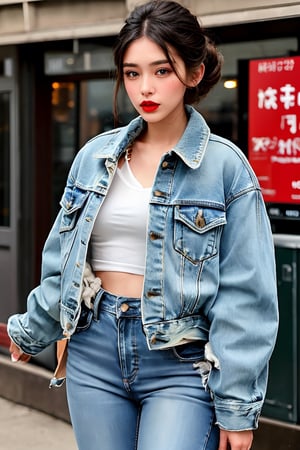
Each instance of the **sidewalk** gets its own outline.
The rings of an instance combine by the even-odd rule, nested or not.
[[[37,450],[67,450],[76,450],[77,448],[71,425],[64,421],[55,418],[51,416],[28,407],[17,404],[0,397],[0,448],[4,450],[22,450],[26,449]]]
[[[0,354],[0,450],[22,450],[26,449],[35,450],[77,450],[72,428],[70,422],[66,399],[65,384],[60,388],[49,389],[49,381],[52,375],[51,371],[31,363],[25,364],[11,362],[9,355]]]

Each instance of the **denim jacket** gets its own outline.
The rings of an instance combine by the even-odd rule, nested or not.
[[[206,382],[215,406],[217,422],[223,429],[236,430],[256,428],[266,389],[268,361],[272,352],[276,336],[278,317],[272,234],[258,182],[243,153],[232,143],[211,133],[202,116],[191,107],[187,107],[189,119],[185,132],[175,147],[163,156],[156,173],[149,205],[145,278],[142,298],[142,322],[149,349],[159,350],[197,339],[209,341],[217,365],[211,364]],[[26,353],[35,354],[63,336],[70,337],[75,330],[80,313],[80,299],[83,271],[88,255],[89,243],[94,222],[115,173],[118,161],[128,144],[140,134],[146,123],[139,116],[127,126],[104,133],[89,141],[77,155],[71,168],[61,203],[61,209],[45,244],[43,254],[41,284],[29,294],[27,313],[11,316],[8,325],[9,335]]]

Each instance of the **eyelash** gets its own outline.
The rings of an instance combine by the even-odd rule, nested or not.
[[[124,77],[128,78],[129,79],[135,79],[139,74],[138,72],[131,70],[129,70],[124,72]],[[159,76],[164,76],[172,72],[172,70],[168,68],[159,68],[161,69],[157,69],[157,70],[155,73]]]
[[[168,68],[162,68],[158,69],[156,73],[160,72],[164,72],[162,73],[158,74],[162,76],[164,76],[162,75],[168,74],[172,72],[172,70]]]
[[[124,76],[129,79],[132,79],[136,77],[137,75],[138,77],[138,73],[134,71],[129,70],[125,72],[124,71]]]

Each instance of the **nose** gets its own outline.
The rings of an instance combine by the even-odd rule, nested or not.
[[[141,94],[144,96],[148,96],[153,94],[154,92],[154,88],[151,82],[150,77],[146,76],[145,75],[142,79],[141,88]]]

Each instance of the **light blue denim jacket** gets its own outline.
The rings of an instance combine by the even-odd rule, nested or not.
[[[212,366],[206,381],[216,409],[217,423],[223,428],[231,430],[255,429],[266,389],[268,363],[276,337],[278,317],[272,234],[258,182],[243,153],[232,143],[211,133],[202,116],[191,107],[187,107],[189,118],[187,128],[177,145],[161,159],[154,182],[149,207],[145,279],[142,299],[142,321],[149,348],[155,350],[171,347],[192,339],[202,339],[209,342],[220,367]],[[94,222],[115,173],[118,161],[128,144],[138,136],[145,125],[139,116],[127,126],[107,132],[89,141],[75,158],[61,202],[61,209],[45,244],[43,255],[41,284],[29,294],[27,313],[10,317],[8,327],[9,335],[26,353],[36,354],[53,342],[65,336],[70,337],[75,330],[80,313],[80,298],[83,270],[88,254],[89,242]]]

